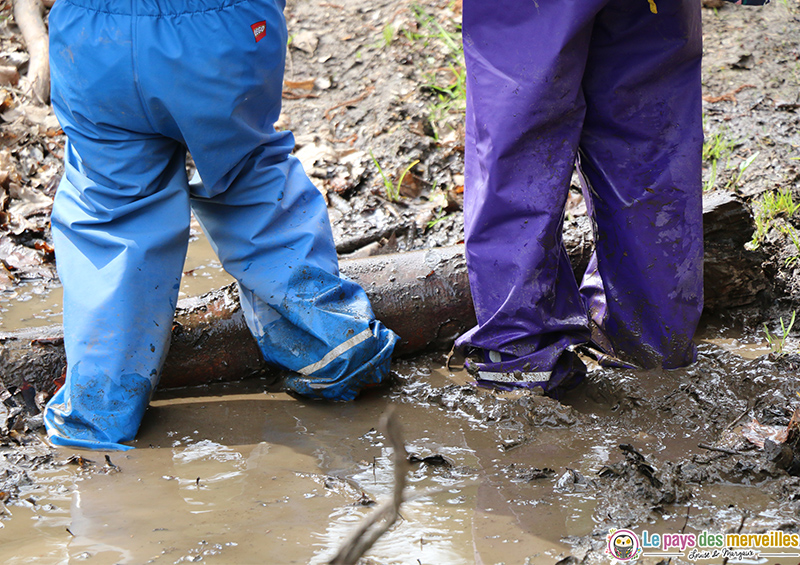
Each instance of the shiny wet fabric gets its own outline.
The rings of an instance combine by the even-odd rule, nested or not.
[[[535,2],[463,0],[463,28],[467,75],[465,230],[466,254],[478,325],[459,339],[458,346],[485,354],[480,368],[487,371],[551,371],[566,348],[592,340],[592,326],[609,354],[639,366],[673,368],[691,363],[697,354],[692,340],[702,309],[701,96],[700,69],[701,47],[700,0],[653,1],[643,0],[539,0]],[[569,184],[577,160],[595,233],[596,253],[581,285],[576,280],[562,241],[562,227]],[[557,379],[542,383],[548,390],[559,386]]]
[[[346,401],[387,377],[396,336],[375,319],[363,289],[340,276],[325,202],[291,153],[295,143],[291,134],[273,129],[280,111],[287,33],[280,0],[58,0],[50,15],[52,98],[55,112],[69,140],[65,148],[65,173],[55,197],[52,220],[58,270],[64,286],[64,327],[68,369],[66,382],[46,406],[45,423],[52,443],[102,449],[126,449],[137,431],[167,353],[193,210],[224,266],[239,282],[246,318],[268,362],[297,373],[288,386],[307,396]],[[203,181],[188,183],[185,165],[187,147]]]

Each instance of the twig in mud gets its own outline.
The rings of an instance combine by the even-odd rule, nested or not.
[[[687,511],[684,524],[680,532],[681,533],[685,533],[686,528],[687,528],[690,515],[691,507],[692,509],[691,502],[687,507]]]
[[[756,86],[752,84],[743,84],[737,88],[732,91],[723,94],[719,96],[702,96],[703,100],[710,103],[716,103],[724,100],[733,102],[734,104],[738,104],[738,102],[735,95],[737,94],[746,88],[756,88]]]
[[[349,143],[350,146],[353,146],[356,140],[357,142],[358,138],[358,134],[357,133],[353,133],[352,135],[347,137],[343,139],[337,139],[335,138],[331,139],[332,142],[337,143]]]
[[[699,448],[704,449],[710,451],[722,453],[729,455],[745,455],[744,453],[730,449],[717,447],[713,446],[703,443],[699,443],[698,446]]]
[[[747,515],[746,513],[743,513],[741,519],[740,524],[736,532],[736,534],[740,534],[743,528]],[[722,565],[727,565],[729,558],[727,557],[726,556],[722,562]]]
[[[749,402],[747,408],[735,419],[724,428],[723,433],[730,431],[734,427],[735,427],[742,418],[748,414],[751,409]]]
[[[353,99],[342,102],[331,107],[326,110],[324,114],[325,119],[329,120],[333,117],[329,114],[333,111],[339,108],[348,106],[362,101],[375,90],[373,86],[368,86],[364,92],[359,96]]]
[[[687,507],[687,511],[685,519],[683,526],[680,531],[681,534],[685,533],[686,527],[687,529],[691,509],[691,505],[690,503]],[[668,557],[670,558],[667,561],[667,565],[671,564],[672,557]]]
[[[314,98],[319,98],[319,95],[311,93],[296,93],[289,91],[283,91],[282,96],[284,99],[291,100],[303,99]]]
[[[448,371],[461,370],[465,369],[465,364],[463,360],[460,366],[454,366],[451,362],[454,356],[457,355],[455,345],[453,345],[449,353],[447,354],[446,359],[445,366]]]
[[[393,450],[394,476],[393,498],[384,502],[369,516],[362,523],[345,541],[336,555],[329,563],[333,565],[351,565],[356,563],[372,546],[395,522],[399,516],[400,507],[404,499],[404,491],[409,467],[408,454],[406,450],[402,435],[402,429],[394,415],[394,409],[391,405],[383,417],[381,426],[384,430],[387,441]]]

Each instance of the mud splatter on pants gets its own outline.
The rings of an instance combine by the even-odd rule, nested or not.
[[[287,384],[302,395],[340,400],[350,400],[363,388],[387,377],[396,336],[375,319],[364,290],[340,276],[325,202],[291,153],[295,143],[291,133],[273,129],[280,112],[287,35],[281,0],[58,0],[50,14],[52,97],[55,112],[68,138],[65,154],[65,173],[55,199],[52,220],[58,270],[64,286],[64,324],[68,371],[66,383],[45,408],[45,424],[53,444],[121,450],[135,436],[166,356],[193,210],[227,271],[237,279],[247,320],[267,361],[296,373]],[[203,181],[190,184],[184,167],[188,147]]]
[[[463,0],[463,28],[467,75],[465,232],[467,259],[478,325],[459,339],[458,345],[484,353],[478,368],[485,372],[552,371],[567,348],[592,339],[615,356],[644,367],[676,368],[691,363],[697,355],[692,340],[702,310],[701,95],[701,37],[700,0],[655,1],[641,0],[497,0]],[[577,159],[597,247],[582,283],[575,280],[560,234],[570,179]],[[541,383],[550,390],[560,385],[555,375]]]

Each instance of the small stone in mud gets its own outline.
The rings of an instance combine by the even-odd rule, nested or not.
[[[421,458],[416,455],[411,454],[408,459],[410,463],[414,464],[419,463],[423,463],[427,465],[434,466],[443,466],[450,467],[454,464],[442,455],[436,454],[432,455]]]
[[[556,484],[556,490],[564,492],[585,492],[585,491],[598,488],[595,482],[588,479],[581,473],[573,469],[567,468],[566,472],[559,478]]]
[[[778,443],[766,438],[764,442],[764,453],[766,457],[780,467],[786,469],[792,462],[794,454],[791,448],[784,443]]]
[[[536,467],[524,468],[517,468],[516,464],[513,463],[505,468],[506,473],[512,476],[512,480],[516,482],[531,482],[547,478],[551,478],[555,476],[555,470],[546,467],[541,469]]]
[[[106,463],[102,469],[101,472],[105,474],[112,474],[121,472],[121,469],[111,461],[110,457],[106,453],[105,458]]]

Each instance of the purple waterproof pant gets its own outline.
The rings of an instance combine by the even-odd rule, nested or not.
[[[643,367],[674,368],[692,363],[697,353],[692,340],[702,310],[701,93],[701,37],[700,0],[463,0],[463,35],[468,81],[467,90],[465,228],[467,260],[478,325],[459,339],[458,346],[484,351],[483,371],[550,371],[568,347],[591,339],[615,356]],[[561,237],[570,179],[577,160],[583,183],[584,194],[594,227],[596,250],[580,288],[574,276]]]

